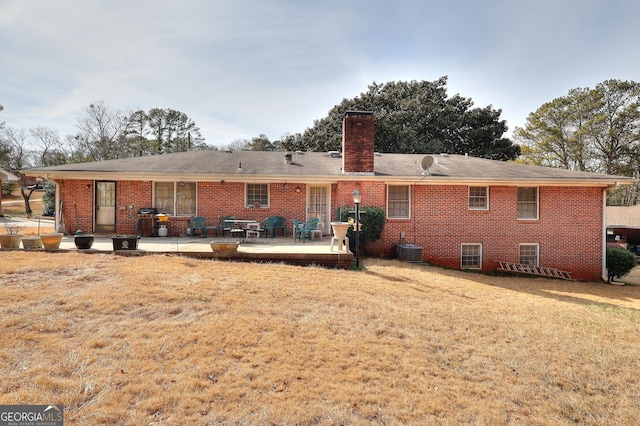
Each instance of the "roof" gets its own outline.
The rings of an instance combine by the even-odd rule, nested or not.
[[[0,181],[18,181],[19,177],[5,170],[0,168]]]
[[[374,173],[342,173],[342,159],[339,155],[319,152],[294,152],[290,162],[286,162],[284,152],[261,151],[226,151],[204,150],[168,154],[34,168],[22,171],[29,176],[37,176],[49,179],[112,179],[187,180],[210,181],[220,180],[233,181],[273,181],[297,179],[305,181],[370,180],[383,180],[389,182],[409,182],[421,184],[462,183],[519,185],[526,184],[604,186],[633,183],[637,181],[632,178],[513,163],[459,155],[431,155],[433,162],[427,173],[422,167],[425,154],[374,154]]]
[[[640,205],[633,206],[606,206],[606,228],[623,228],[640,229]]]

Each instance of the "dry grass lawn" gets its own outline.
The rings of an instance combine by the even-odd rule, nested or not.
[[[0,326],[3,334],[0,349],[0,404],[65,404],[65,424],[185,425],[200,424],[277,425],[461,424],[594,425],[640,424],[639,366],[640,288],[637,284],[621,286],[542,279],[486,276],[398,262],[366,259],[364,272],[271,264],[264,265],[190,259],[174,256],[120,257],[108,254],[52,253],[0,252]]]
[[[2,199],[2,214],[13,216],[25,216],[26,212],[24,200],[19,190],[15,190],[12,194],[3,196]],[[30,198],[30,204],[29,202],[33,217],[38,216],[42,213],[43,205],[41,197],[42,193],[40,192],[34,192]]]

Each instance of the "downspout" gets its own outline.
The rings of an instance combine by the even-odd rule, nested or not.
[[[416,200],[415,202],[416,194],[416,183],[414,183],[411,188],[412,192],[411,196],[412,202],[413,205],[411,210],[412,214],[413,230],[412,229],[413,237],[413,244],[416,245],[417,243],[417,222],[416,224],[417,216],[417,212],[415,207],[416,205]]]
[[[63,204],[61,196],[61,192],[60,183],[52,179],[48,180],[55,183],[54,211],[56,223],[56,232],[66,233],[64,226],[63,213]]]
[[[603,281],[608,281],[608,277],[606,265],[606,235],[607,231],[606,224],[606,208],[607,190],[606,186],[603,190],[602,203],[602,226],[601,230],[602,248],[602,256],[601,273],[601,277]]]

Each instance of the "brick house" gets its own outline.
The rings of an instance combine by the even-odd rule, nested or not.
[[[606,206],[606,225],[608,233],[608,237],[609,243],[615,242],[615,235],[620,237],[622,243],[629,246],[628,248],[640,253],[638,249],[640,246],[640,205],[632,206]]]
[[[343,118],[343,152],[258,152],[198,151],[38,168],[24,171],[29,175],[56,182],[58,224],[71,234],[78,228],[97,233],[134,234],[138,209],[152,207],[169,214],[173,233],[185,234],[189,218],[195,215],[206,217],[209,222],[216,223],[221,216],[260,220],[268,216],[282,215],[289,220],[317,217],[325,234],[330,235],[334,212],[341,206],[353,206],[352,193],[357,187],[362,193],[362,208],[377,206],[385,209],[387,217],[381,240],[367,244],[366,253],[375,256],[395,256],[398,243],[411,243],[422,247],[424,261],[449,267],[495,270],[497,260],[530,263],[569,271],[580,280],[600,280],[605,270],[605,199],[607,187],[635,182],[630,178],[525,165],[456,155],[389,154],[374,152],[374,120],[370,112],[350,112]]]

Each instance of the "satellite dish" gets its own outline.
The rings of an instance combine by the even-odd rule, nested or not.
[[[429,156],[425,156],[422,161],[422,167],[425,171],[426,170],[433,165],[434,160],[433,157]]]
[[[423,170],[427,171],[433,164],[434,160],[433,157],[429,156],[425,156],[422,160],[422,166]]]

